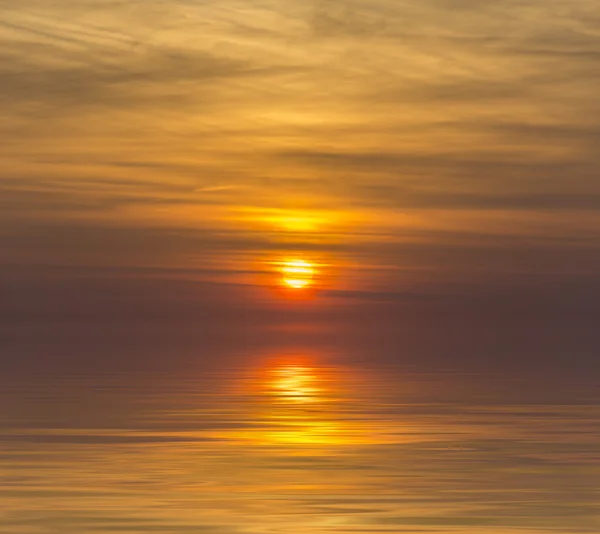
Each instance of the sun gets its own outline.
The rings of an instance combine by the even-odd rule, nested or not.
[[[283,262],[281,268],[283,285],[290,288],[299,290],[310,287],[313,283],[313,279],[315,272],[314,264],[304,260],[295,259]]]

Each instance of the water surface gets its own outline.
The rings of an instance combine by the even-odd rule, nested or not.
[[[2,378],[0,458],[0,530],[3,534],[90,533],[292,533],[296,534],[398,532],[500,534],[600,533],[600,402],[592,383],[558,377],[553,385],[532,375],[433,372],[419,373],[391,366],[349,363],[320,354],[286,353],[256,354],[234,364],[189,367],[179,372],[34,372]]]

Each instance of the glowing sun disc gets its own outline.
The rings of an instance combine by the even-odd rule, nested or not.
[[[283,284],[294,289],[301,289],[311,286],[315,270],[312,264],[303,260],[291,260],[283,263],[281,270],[283,277]]]
[[[306,280],[292,279],[284,279],[284,283],[288,286],[297,289],[303,288],[309,285],[310,281]]]

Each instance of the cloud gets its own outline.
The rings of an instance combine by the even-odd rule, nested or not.
[[[41,65],[5,64],[0,75],[3,81],[0,90],[0,98],[7,104],[27,109],[34,113],[71,114],[81,112],[81,108],[138,108],[153,105],[170,106],[182,104],[181,99],[202,97],[202,93],[209,91],[211,82],[229,77],[257,74],[256,70],[239,62],[207,53],[188,54],[163,50],[141,58],[135,58],[118,66],[108,66],[100,64],[89,64],[61,67]],[[190,91],[189,83],[201,84],[200,94]],[[39,106],[32,110],[32,104]]]
[[[318,190],[324,195],[328,187],[354,206],[378,206],[397,209],[504,210],[598,210],[600,206],[600,190],[595,182],[593,163],[584,157],[554,161],[541,156],[526,158],[517,150],[503,152],[478,150],[471,154],[457,150],[447,151],[442,147],[431,147],[427,153],[415,153],[408,150],[393,152],[363,151],[331,152],[316,149],[288,151],[277,154],[278,158],[295,162],[307,168],[332,175],[326,184],[299,181],[288,186]],[[547,139],[553,132],[558,139],[572,140],[578,134],[592,142],[595,132],[577,129],[533,127],[508,124],[495,130],[518,139],[520,135],[540,135]]]
[[[237,2],[55,2],[51,10],[45,2],[26,0],[17,4],[4,2],[6,14],[0,26],[0,94],[4,104],[1,190],[2,240],[11,264],[100,266],[179,269],[195,258],[208,263],[198,270],[211,278],[222,264],[224,277],[255,269],[230,265],[292,250],[341,256],[352,264],[348,277],[371,264],[397,270],[390,277],[374,266],[377,291],[396,291],[408,270],[421,281],[492,280],[545,274],[558,280],[595,270],[600,189],[597,183],[600,128],[597,97],[600,21],[593,1],[500,2],[356,0],[241,4]],[[274,218],[284,220],[287,212],[290,218],[323,214],[312,230],[284,231]]]
[[[116,434],[94,433],[85,434],[81,433],[47,434],[48,433],[11,433],[0,436],[0,442],[17,442],[30,444],[34,443],[51,444],[76,444],[99,445],[145,444],[162,443],[197,442],[210,440],[210,438],[197,436],[162,435],[140,434]]]

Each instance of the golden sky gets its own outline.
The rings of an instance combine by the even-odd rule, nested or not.
[[[218,0],[0,0],[0,169],[0,242],[4,272],[32,269],[120,269],[230,284],[266,284],[273,263],[299,258],[319,264],[333,292],[402,292],[475,283],[526,283],[542,278],[554,283],[594,280],[600,266],[600,149],[600,10],[595,0],[569,0],[476,2],[467,0],[314,0]]]

